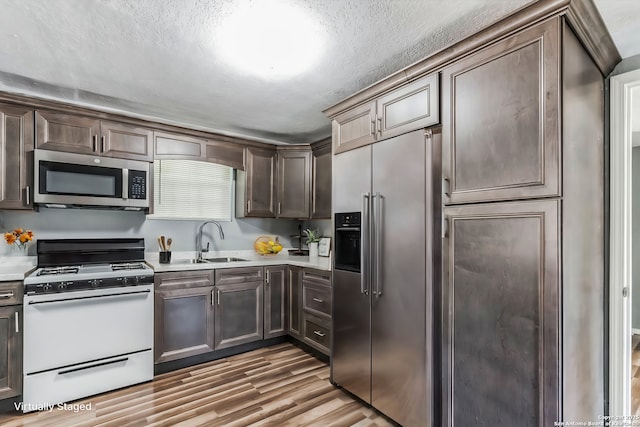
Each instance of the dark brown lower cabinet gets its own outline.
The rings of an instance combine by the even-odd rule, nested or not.
[[[302,267],[290,266],[288,267],[289,275],[289,279],[287,284],[288,288],[288,334],[293,337],[302,340],[303,336],[302,321]]]
[[[190,271],[192,272],[159,273],[155,275],[155,299],[154,346],[155,364],[183,358],[213,351],[214,347],[214,308],[212,303],[213,285],[213,279],[210,271]]]
[[[559,284],[559,220],[560,202],[555,200],[529,202],[497,203],[444,209],[449,228],[444,244],[444,303],[443,369],[444,426],[549,426],[559,419]]]
[[[215,299],[215,350],[221,349],[263,339],[263,281],[252,281],[216,286],[214,291]]]
[[[22,392],[22,328],[21,322],[22,316],[22,306],[7,306],[5,307],[0,307],[0,399],[10,398],[20,395]]]
[[[22,331],[23,327],[22,314],[22,291],[23,287],[22,282],[0,282],[0,400],[19,396],[22,392],[22,379],[23,375],[22,366],[22,349],[23,345]]]
[[[264,310],[264,338],[266,339],[284,335],[287,333],[287,266],[283,265],[277,266],[269,266],[265,267]]]
[[[326,355],[330,355],[331,342],[332,300],[331,277],[331,272],[308,268],[304,268],[302,274],[302,306],[303,312],[302,317],[303,327],[302,331],[303,337],[303,342],[318,350]]]

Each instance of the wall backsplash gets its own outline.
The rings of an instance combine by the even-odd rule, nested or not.
[[[144,237],[147,251],[158,251],[157,236],[162,235],[173,238],[172,251],[194,251],[197,230],[202,221],[146,219],[145,215],[140,212],[111,211],[105,210],[53,209],[42,208],[39,212],[14,212],[8,211],[0,213],[0,231],[5,232],[20,227],[30,229],[36,234],[36,239]],[[225,235],[225,240],[220,240],[215,225],[207,225],[204,230],[203,243],[211,241],[211,250],[239,250],[252,249],[254,240],[261,235],[269,235],[278,236],[285,247],[292,247],[290,235],[296,234],[299,221],[276,219],[244,218],[234,219],[230,222],[221,222]],[[32,242],[28,251],[29,255],[36,255],[36,245]],[[8,245],[1,244],[0,255],[7,253],[10,249]]]

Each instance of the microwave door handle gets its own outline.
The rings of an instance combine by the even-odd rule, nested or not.
[[[129,198],[128,194],[129,176],[129,169],[124,168],[123,170],[122,168],[122,199],[127,199]]]

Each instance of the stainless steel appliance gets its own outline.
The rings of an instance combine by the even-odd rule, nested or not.
[[[34,150],[34,204],[49,207],[95,207],[128,210],[144,210],[149,208],[149,164],[145,162],[45,150]]]
[[[108,239],[86,240],[72,239],[68,240],[38,240],[38,268],[24,280],[24,309],[23,412],[39,409],[44,405],[61,403],[153,379],[153,272],[144,262],[144,239]]]
[[[433,425],[437,415],[433,397],[435,344],[432,329],[439,316],[433,302],[437,295],[439,283],[441,220],[439,141],[431,130],[420,130],[334,156],[334,221],[336,242],[333,275],[333,336],[331,366],[331,382],[346,389],[402,425]]]

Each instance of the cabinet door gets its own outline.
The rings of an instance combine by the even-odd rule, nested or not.
[[[154,349],[155,363],[159,363],[183,358],[212,351],[214,347],[214,326],[213,287],[195,287],[182,289],[155,292],[155,300]]]
[[[559,200],[544,201],[490,204],[445,208],[445,218],[449,224],[444,253],[444,314],[443,361],[445,409],[445,426],[506,426],[539,427],[552,425],[559,418],[559,274]]]
[[[559,82],[560,76],[559,55],[559,20],[553,19],[495,44],[446,68],[442,73],[443,97],[443,175],[448,184],[446,203],[462,203],[556,196],[560,194],[559,161],[560,157],[559,130]]]
[[[332,163],[331,146],[329,144],[317,149],[313,148],[312,175],[311,214],[312,219],[331,219],[331,197],[332,175]]]
[[[221,349],[263,339],[263,285],[261,281],[215,286],[216,303],[215,310],[215,350]]]
[[[153,133],[150,129],[142,128],[130,125],[104,121],[101,121],[101,155],[108,157],[114,157],[134,160],[153,161]]]
[[[287,266],[266,266],[265,271],[264,312],[264,338],[266,339],[286,334],[287,324],[287,278]]]
[[[310,210],[311,174],[311,152],[307,150],[301,151],[278,151],[278,158],[277,201],[277,216],[280,218],[308,218]]]
[[[207,141],[204,147],[205,160],[215,163],[226,165],[235,169],[244,170],[244,150],[241,145],[233,143],[220,141]]]
[[[275,217],[275,184],[277,159],[275,151],[252,148],[246,148],[245,177],[245,215],[249,217]]]
[[[376,105],[374,100],[365,104],[343,113],[335,117],[332,122],[332,134],[334,153],[336,154],[370,144],[374,142],[376,138],[375,127],[375,111]]]
[[[90,118],[49,111],[36,111],[36,147],[40,149],[44,149],[77,153],[82,154],[99,154],[97,138],[100,131],[100,124],[99,120]]]
[[[289,273],[288,288],[288,334],[296,338],[303,339],[302,330],[302,268],[293,266],[289,266],[288,269]]]
[[[33,110],[0,104],[0,163],[2,167],[0,171],[0,209],[31,209],[31,191],[32,171],[31,162],[28,157],[33,150],[34,146],[33,122],[34,118]]]
[[[392,92],[379,98],[376,103],[377,108],[376,127],[377,139],[385,139],[439,123],[439,99],[438,74],[433,74],[419,79]]]
[[[173,134],[161,132],[154,132],[154,159],[201,159],[203,156],[203,150],[204,140],[202,140],[184,135]]]
[[[0,399],[8,398],[20,395],[22,391],[22,306],[8,306],[0,308]]]

